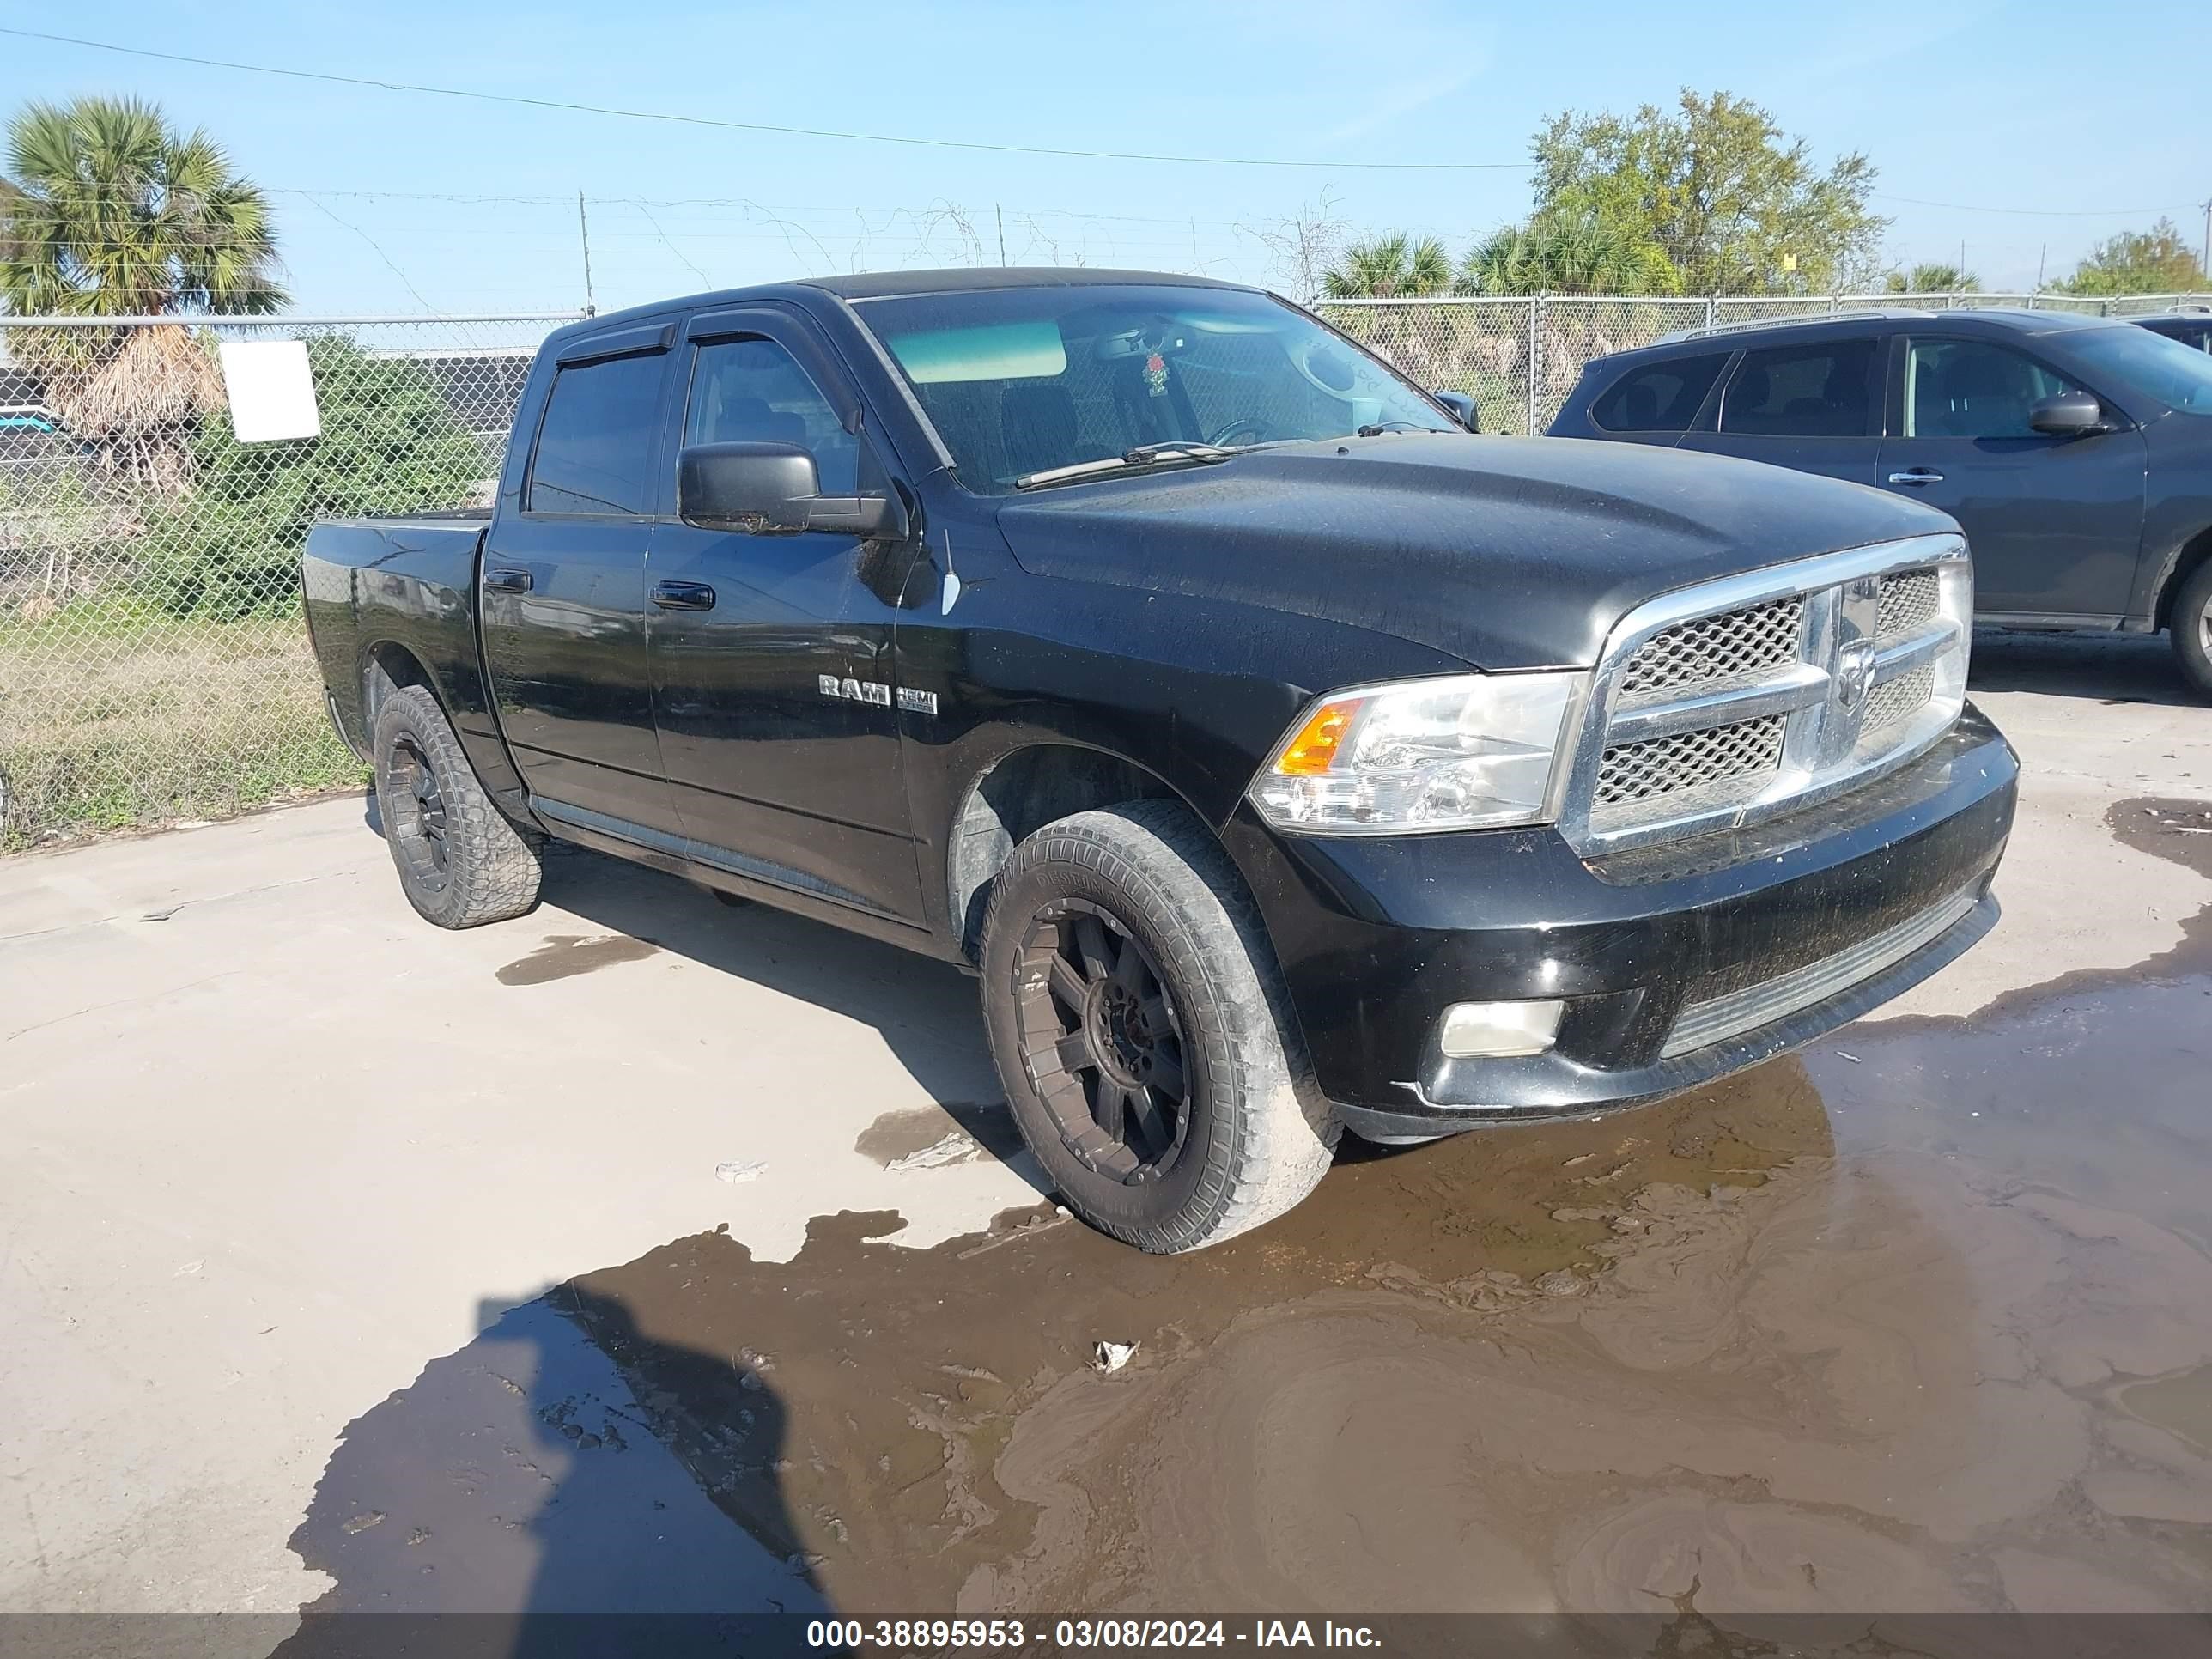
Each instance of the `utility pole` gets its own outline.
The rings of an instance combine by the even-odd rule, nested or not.
[[[1002,206],[994,203],[994,218],[996,222],[999,249],[1002,268],[1008,264],[1004,234]]]
[[[2212,198],[2204,203],[2205,223],[2204,239],[2203,252],[2200,261],[2200,269],[2209,276],[2212,276]]]
[[[595,314],[596,309],[594,299],[584,193],[580,188],[578,194],[580,238],[581,245],[584,281],[586,291],[586,312],[587,315]]]

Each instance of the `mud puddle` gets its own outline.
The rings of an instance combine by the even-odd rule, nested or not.
[[[1041,1206],[926,1252],[896,1248],[892,1213],[819,1218],[792,1261],[762,1264],[726,1235],[688,1237],[529,1303],[349,1426],[293,1545],[337,1582],[325,1607],[831,1607],[842,1613],[1106,1611],[1734,1613],[2203,1610],[2212,1606],[2212,1277],[2203,1194],[2212,1189],[2212,930],[2201,917],[2184,945],[2136,975],[2063,981],[1970,1020],[1876,1023],[1702,1094],[1614,1118],[1491,1132],[1398,1153],[1350,1148],[1312,1200],[1283,1221],[1212,1252],[1160,1261],[1113,1245]],[[2134,803],[2114,812],[2115,833],[2182,860],[2202,842]],[[907,1156],[935,1118],[881,1129],[884,1162]],[[1135,1346],[1124,1368],[1096,1366],[1100,1341]]]

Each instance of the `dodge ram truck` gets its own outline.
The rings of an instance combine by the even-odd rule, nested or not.
[[[1158,1253],[1206,1247],[1282,1213],[1321,1181],[1344,1128],[1385,1144],[1653,1101],[1802,1046],[1924,980],[1986,933],[2015,799],[2015,756],[1965,696],[1973,594],[1967,547],[1952,520],[1912,500],[1747,461],[1635,447],[1472,435],[1466,399],[1428,393],[1297,307],[1250,287],[1133,272],[1001,270],[855,276],[698,295],[572,324],[548,337],[529,374],[491,510],[319,524],[304,550],[304,601],[333,721],[374,770],[382,823],[406,898],[432,923],[465,928],[532,909],[548,837],[578,843],[958,963],[980,979],[981,1024],[1021,1133],[1070,1209],[1107,1233]]]

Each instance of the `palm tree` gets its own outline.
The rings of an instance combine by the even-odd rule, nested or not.
[[[1886,277],[1886,291],[1892,294],[1966,293],[1979,289],[1980,283],[1978,276],[1957,265],[1937,263],[1923,263],[1906,270],[1892,270]]]
[[[1323,276],[1325,295],[1330,299],[1427,297],[1449,293],[1453,280],[1449,258],[1440,240],[1431,235],[1416,239],[1408,233],[1400,232],[1354,243],[1340,259]]]
[[[153,104],[87,95],[66,104],[27,103],[8,125],[4,231],[0,229],[0,309],[19,315],[78,316],[267,313],[283,305],[270,210],[264,193],[236,173],[227,155],[203,130],[180,135]],[[10,330],[10,355],[46,380],[48,402],[77,435],[99,441],[108,464],[143,481],[177,483],[184,436],[200,416],[222,408],[221,384],[205,347],[182,326],[123,329]]]
[[[1680,293],[1682,276],[1656,242],[1630,228],[1592,216],[1552,215],[1500,229],[1472,249],[1462,267],[1462,288],[1474,294],[1506,295],[1540,293],[1638,295]]]

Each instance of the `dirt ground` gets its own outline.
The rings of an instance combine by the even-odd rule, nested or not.
[[[356,800],[0,866],[0,1610],[290,1614],[298,1609],[1393,1612],[2212,1611],[2212,711],[2191,702],[2159,641],[1979,641],[1975,693],[2023,753],[2023,811],[1999,885],[2006,916],[1979,949],[1880,1018],[1717,1088],[1626,1116],[1490,1132],[1398,1152],[1349,1146],[1314,1199],[1284,1221],[1197,1257],[1146,1259],[1057,1215],[1009,1134],[967,979],[951,970],[581,852],[558,855],[538,914],[463,936],[417,922]],[[1098,1369],[1099,1343],[1134,1345],[1125,1366]]]

